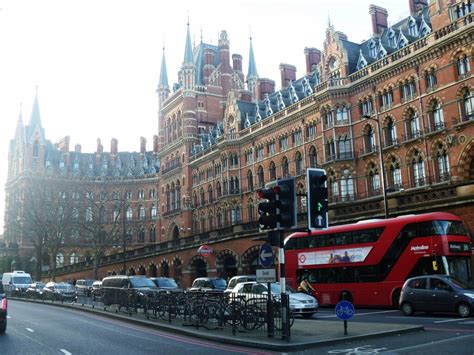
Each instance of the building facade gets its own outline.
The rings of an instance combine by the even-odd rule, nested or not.
[[[152,179],[157,191],[156,242],[126,251],[127,272],[175,277],[187,287],[195,277],[203,275],[228,277],[240,273],[254,272],[258,264],[259,235],[257,220],[257,191],[270,181],[291,176],[296,178],[298,197],[298,220],[301,227],[307,227],[305,170],[310,167],[323,167],[328,173],[330,224],[341,224],[369,218],[442,210],[458,214],[474,231],[474,100],[472,70],[473,41],[472,6],[469,1],[432,0],[409,0],[410,16],[389,27],[386,9],[371,4],[369,11],[373,33],[369,39],[361,43],[351,42],[347,35],[328,25],[322,49],[305,48],[306,67],[303,76],[297,76],[295,65],[280,64],[281,80],[279,91],[273,80],[259,77],[251,38],[247,76],[243,72],[242,55],[230,53],[230,41],[225,31],[221,32],[217,46],[201,42],[192,48],[189,23],[183,60],[176,85],[169,86],[164,51],[158,88],[159,112],[159,128],[156,151],[157,173]],[[121,271],[121,259],[119,254],[103,256],[101,275]],[[76,278],[88,275],[90,265],[85,262],[63,267],[62,277]],[[209,245],[214,252],[208,257],[200,256],[198,247]]]

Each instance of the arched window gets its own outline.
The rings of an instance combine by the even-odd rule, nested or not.
[[[463,111],[465,119],[462,120],[473,120],[474,118],[474,96],[473,92],[471,92],[467,91],[463,96]]]
[[[156,241],[156,228],[154,225],[150,227],[149,232],[149,242],[151,243],[155,243]]]
[[[377,50],[375,41],[372,40],[369,44],[369,53],[372,58],[376,58],[377,56]]]
[[[374,131],[372,127],[373,126],[367,125],[366,129],[365,130],[365,152],[368,153],[373,152],[376,150],[375,137]]]
[[[341,196],[341,200],[344,201],[349,201],[354,200],[354,188],[352,175],[351,175],[349,170],[345,169],[343,172],[343,176],[341,178],[340,182]]]
[[[410,110],[408,116],[408,139],[412,139],[417,138],[421,135],[420,126],[418,115],[414,110]]]
[[[315,147],[313,145],[310,149],[309,153],[310,167],[313,168],[317,167],[317,152]]]
[[[368,180],[369,186],[369,194],[371,195],[375,195],[379,193],[380,191],[380,177],[378,169],[374,163],[371,163],[369,167],[368,177],[369,181]]]
[[[139,232],[138,239],[138,243],[139,243],[143,244],[145,241],[145,229],[142,227]]]
[[[73,251],[70,255],[70,257],[69,264],[73,264],[78,263],[79,259],[78,255],[74,252]]]
[[[338,143],[339,151],[339,159],[348,159],[352,158],[351,141],[349,137],[347,136],[343,136],[345,137],[340,137],[339,144]]]
[[[435,100],[431,105],[431,109],[428,113],[430,126],[432,131],[436,131],[444,129],[444,122],[443,111],[439,101]]]
[[[202,187],[200,190],[200,203],[202,207],[205,203],[205,197],[204,190]]]
[[[282,177],[288,177],[290,175],[289,170],[289,165],[287,157],[283,157],[282,161],[281,166]]]
[[[58,253],[56,256],[56,266],[58,267],[62,267],[64,264],[64,255],[62,253]]]
[[[415,187],[424,186],[425,184],[425,170],[423,157],[422,157],[420,152],[419,151],[415,151],[413,155],[412,162],[411,161],[412,165],[413,183],[414,182],[413,186]]]
[[[144,220],[145,218],[145,209],[143,205],[140,205],[138,211],[138,215],[140,220]]]
[[[133,212],[131,207],[129,206],[127,206],[126,211],[126,218],[127,220],[131,220],[133,217]]]
[[[271,160],[269,167],[269,175],[270,181],[273,181],[277,179],[276,170],[276,166],[274,162],[272,161]]]
[[[390,171],[390,182],[391,186],[389,187],[392,187],[397,190],[402,187],[401,171],[400,166],[395,157],[392,157],[392,158],[389,169]]]
[[[335,144],[333,140],[328,140],[325,146],[326,148],[326,162],[335,160],[336,156],[335,149]]]
[[[408,25],[408,33],[412,36],[417,36],[418,34],[418,32],[416,22],[413,18],[411,18]]]
[[[439,143],[436,156],[437,166],[437,175],[439,178],[440,182],[444,181],[448,181],[450,177],[450,169],[448,156],[447,152],[444,147],[443,144]]]
[[[469,57],[465,56],[467,55],[461,55],[457,60],[457,71],[459,76],[464,75],[470,72],[470,68]]]
[[[92,207],[87,207],[86,211],[85,220],[88,222],[92,222],[93,220],[93,214]]]
[[[264,175],[264,171],[262,166],[259,166],[257,170],[257,175],[258,187],[264,187],[265,183]]]
[[[339,200],[339,192],[338,183],[336,179],[335,173],[332,170],[329,174],[329,179],[328,177],[329,183],[330,193],[334,202],[338,202]]]
[[[211,185],[209,185],[208,190],[208,199],[209,203],[212,203],[214,199],[213,198],[213,190]]]
[[[247,173],[247,181],[248,191],[250,191],[254,190],[253,181],[253,176],[252,171],[249,170]]]
[[[36,158],[39,156],[39,144],[36,140],[35,143],[33,145],[33,157]]]
[[[217,198],[220,198],[222,195],[222,191],[220,182],[217,182],[216,184],[216,188]]]
[[[396,38],[395,32],[392,30],[391,30],[388,37],[389,38],[389,42],[390,46],[394,48],[397,47]]]
[[[344,107],[338,107],[336,113],[336,119],[338,124],[347,123],[348,119],[348,112],[347,108],[343,106]]]
[[[155,205],[152,205],[150,209],[150,218],[152,219],[156,219],[157,217],[157,209]]]
[[[300,152],[297,152],[295,156],[295,176],[303,174],[303,162],[302,157]]]
[[[388,118],[385,129],[385,145],[386,147],[394,145],[398,143],[396,131],[396,126],[392,118]]]
[[[249,221],[254,221],[255,219],[255,209],[254,205],[252,201],[250,201],[248,207],[248,213]]]

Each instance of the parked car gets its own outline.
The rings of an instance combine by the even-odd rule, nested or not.
[[[439,312],[456,313],[461,317],[468,317],[474,309],[474,290],[469,288],[467,285],[453,277],[445,275],[426,275],[408,279],[404,284],[401,291],[400,300],[400,309],[406,316],[410,316],[419,311],[428,312]]]
[[[7,308],[8,304],[6,295],[4,292],[3,284],[1,282],[0,285],[0,334],[1,334],[5,333],[7,326]]]
[[[26,294],[26,298],[35,299],[42,299],[43,294],[43,290],[45,286],[46,285],[42,282],[35,282],[28,287],[25,293]]]
[[[224,290],[225,294],[230,294],[233,288],[238,284],[243,282],[256,281],[256,275],[238,275],[240,276],[235,276],[230,279],[227,286],[226,290],[225,291]]]
[[[101,296],[101,291],[102,281],[98,280],[93,282],[91,290],[91,297],[94,302],[96,299],[100,299],[102,295]]]
[[[60,301],[68,300],[72,301],[76,299],[77,295],[74,287],[68,283],[64,282],[47,282],[43,289],[43,299],[47,300]]]
[[[306,318],[312,317],[317,311],[319,307],[319,303],[315,297],[296,291],[287,285],[286,288],[286,293],[289,294],[289,302],[290,310],[296,315],[301,315]],[[268,296],[268,291],[267,284],[252,282],[244,282],[236,285],[231,292],[231,294],[237,297],[242,297],[246,299],[255,298],[259,298],[266,299]],[[274,295],[274,299],[279,300],[281,296],[281,288],[279,283],[271,283],[271,293]]]
[[[102,300],[105,306],[116,304],[121,306],[128,305],[132,302],[134,306],[142,308],[146,305],[146,297],[152,292],[157,292],[158,290],[155,284],[148,278],[144,276],[135,276],[118,275],[114,276],[110,276],[103,279],[101,288],[102,292]]]
[[[75,286],[78,297],[79,296],[89,297],[91,294],[92,285],[95,280],[89,279],[80,279],[76,281],[76,285]]]
[[[194,280],[192,286],[187,290],[192,291],[215,292],[224,292],[227,286],[227,284],[225,280],[221,278],[213,277],[202,277]]]
[[[153,277],[149,279],[152,280],[158,289],[163,290],[179,291],[181,289],[177,283],[173,278],[163,277]]]

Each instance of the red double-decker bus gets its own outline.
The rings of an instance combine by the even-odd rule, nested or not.
[[[472,282],[471,265],[471,248],[469,230],[458,216],[442,212],[435,212],[418,215],[409,215],[383,220],[369,220],[347,225],[332,227],[326,230],[307,232],[299,232],[289,235],[285,240],[285,271],[288,283],[296,288],[302,279],[306,278],[312,285],[319,302],[323,305],[333,305],[344,298],[359,306],[398,306],[400,290],[405,280],[410,277],[426,274],[448,274],[466,282]]]

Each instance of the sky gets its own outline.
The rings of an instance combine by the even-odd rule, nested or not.
[[[0,0],[0,234],[3,233],[5,195],[4,188],[7,178],[9,141],[14,137],[17,120],[21,111],[24,124],[28,124],[35,95],[38,95],[42,123],[47,139],[55,143],[67,136],[71,137],[70,150],[79,142],[83,152],[95,152],[99,137],[106,151],[110,152],[110,139],[117,138],[119,151],[139,151],[141,135],[146,138],[148,151],[152,148],[152,138],[158,131],[158,107],[156,91],[164,46],[170,88],[177,80],[177,74],[183,61],[187,24],[189,20],[192,41],[199,44],[201,35],[204,42],[216,45],[220,30],[227,30],[231,54],[237,53],[243,55],[243,72],[247,75],[250,34],[252,39],[258,75],[274,80],[280,89],[279,63],[294,64],[297,69],[297,78],[305,74],[304,47],[322,48],[328,19],[336,30],[344,32],[352,42],[360,42],[372,36],[369,7],[371,3],[387,8],[389,24],[397,22],[408,15],[408,0],[208,0],[177,0],[169,1],[147,0]]]

